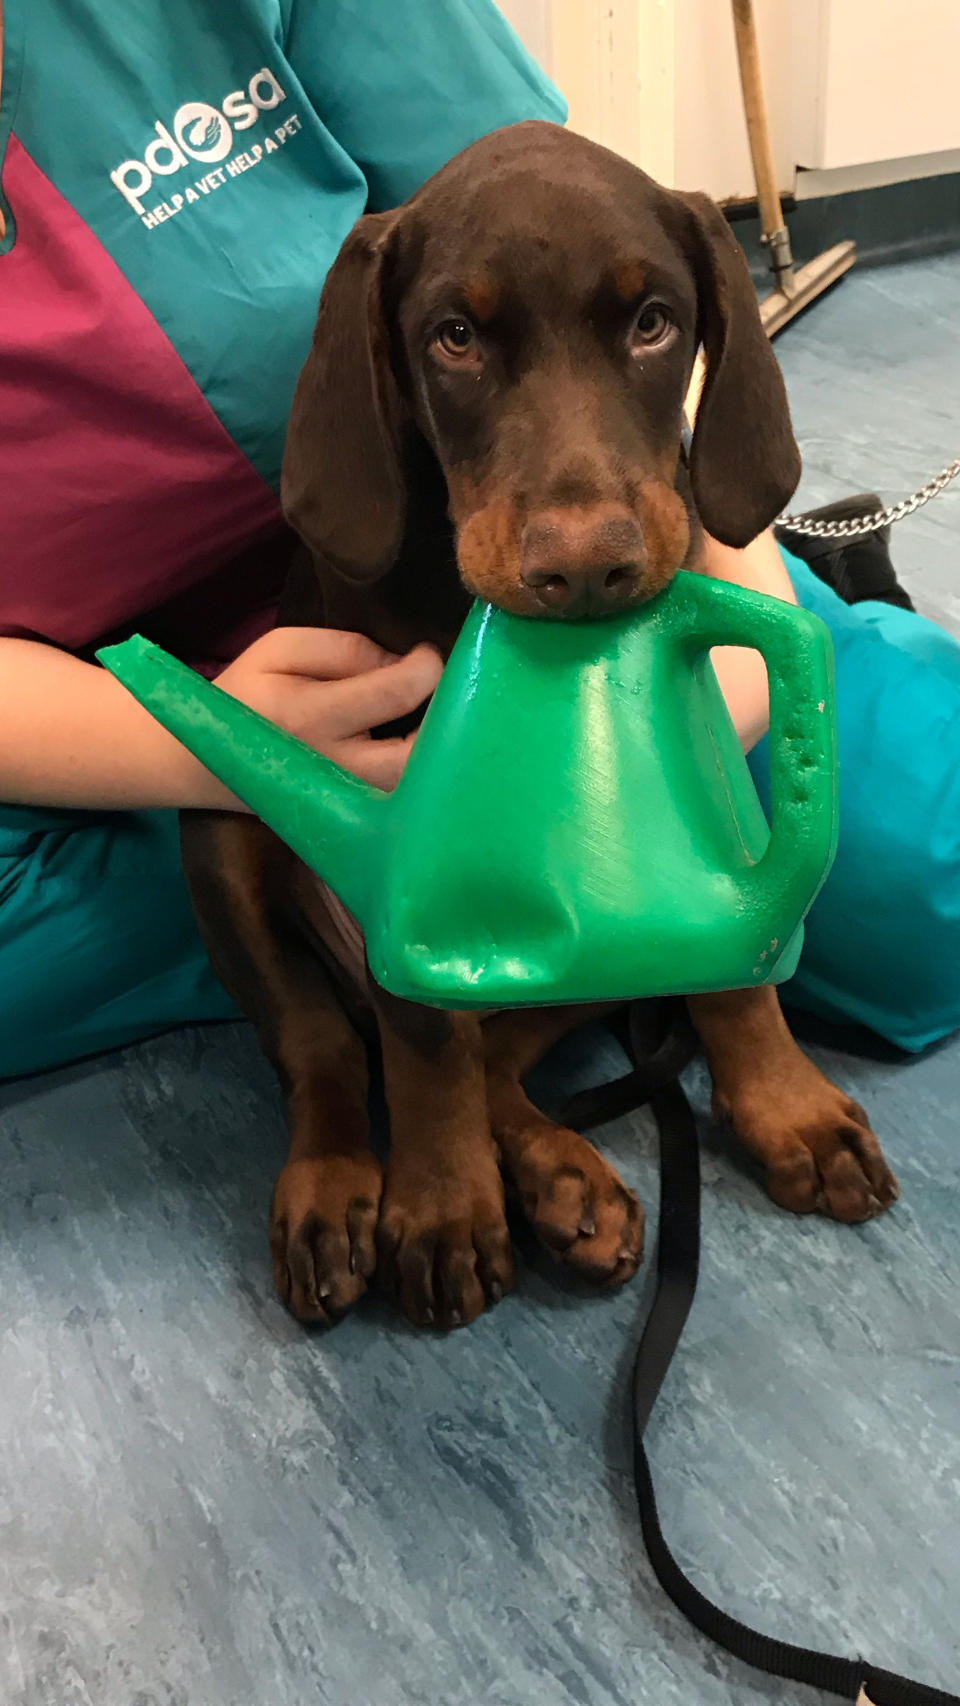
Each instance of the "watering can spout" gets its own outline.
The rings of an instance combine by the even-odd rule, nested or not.
[[[446,1008],[597,1002],[774,984],[793,973],[802,941],[801,922],[829,868],[835,846],[835,727],[829,636],[817,619],[793,606],[684,572],[658,599],[603,622],[538,623],[478,604],[469,614],[444,670],[397,788],[389,796],[365,785],[141,638],[102,651],[100,658],[139,701],[268,825],[336,894],[361,926],[373,979],[398,998]],[[766,660],[771,696],[771,820],[769,828],[708,658],[712,645],[754,645]]]
[[[143,706],[336,891],[350,911],[362,916],[380,877],[390,796],[363,783],[139,635],[99,652],[98,657]]]

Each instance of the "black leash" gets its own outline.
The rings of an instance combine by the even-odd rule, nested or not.
[[[761,1671],[817,1688],[853,1703],[865,1692],[873,1706],[960,1706],[960,1697],[857,1660],[823,1654],[758,1633],[711,1602],[685,1575],[669,1548],[660,1524],[654,1484],[644,1439],[650,1416],[683,1330],[696,1291],[700,1244],[700,1154],[695,1119],[678,1077],[695,1053],[696,1043],[683,1003],[641,1003],[631,1008],[629,1038],[636,1069],[616,1082],[575,1098],[564,1111],[566,1123],[596,1124],[647,1101],[656,1120],[659,1136],[661,1185],[657,1261],[657,1286],[635,1359],[631,1402],[634,1439],[634,1476],[642,1533],[652,1568],[666,1594],[699,1630],[736,1657]]]

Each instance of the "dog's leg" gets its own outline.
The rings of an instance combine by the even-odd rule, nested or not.
[[[368,1144],[366,1047],[347,1016],[296,907],[296,890],[305,873],[291,853],[256,819],[231,814],[190,813],[182,821],[184,864],[200,929],[218,977],[256,1027],[261,1047],[277,1070],[285,1096],[290,1140],[289,1157],[275,1185],[269,1232],[276,1288],[282,1300],[304,1321],[324,1323],[336,1319],[364,1292],[375,1267],[375,1232],[381,1189],[381,1169]]]
[[[513,1268],[502,1186],[488,1119],[480,1020],[469,1013],[450,1014],[399,1001],[371,985],[382,1041],[385,1090],[391,1121],[391,1143],[378,1234],[378,1280],[391,1290],[409,1319],[419,1325],[457,1326],[471,1321],[512,1286]]]
[[[687,1005],[704,1046],[712,1078],[715,1112],[729,1120],[736,1135],[765,1168],[768,1193],[780,1205],[798,1213],[822,1212],[844,1222],[862,1222],[896,1201],[899,1187],[883,1156],[864,1109],[829,1081],[797,1045],[785,1022],[775,988],[766,988],[692,997]]]
[[[590,1280],[612,1285],[621,1284],[635,1273],[642,1255],[644,1219],[637,1197],[584,1137],[547,1119],[531,1102],[522,1087],[522,1078],[560,1037],[603,1011],[596,1006],[499,1013],[484,1025],[491,1127],[505,1166],[539,1238],[551,1254]]]

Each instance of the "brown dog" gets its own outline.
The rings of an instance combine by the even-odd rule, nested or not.
[[[313,346],[295,396],[284,470],[284,504],[313,561],[293,576],[281,619],[358,630],[397,652],[426,639],[448,652],[473,594],[532,617],[598,616],[648,598],[698,558],[703,527],[726,544],[744,546],[777,516],[800,472],[781,376],[762,329],[746,265],[719,211],[703,196],[668,193],[621,159],[548,123],[509,127],[466,149],[399,210],[360,219],[325,282]],[[555,1126],[528,1102],[521,1080],[548,1047],[587,1015],[571,1008],[479,1018],[402,1004],[350,969],[350,921],[293,855],[253,819],[197,813],[184,820],[185,861],[201,925],[216,971],[252,1020],[285,1088],[292,1147],[274,1194],[271,1235],[277,1290],[303,1320],[332,1320],[360,1296],[375,1270],[413,1322],[453,1325],[470,1320],[512,1284],[500,1164],[516,1188],[544,1245],[586,1277],[610,1284],[629,1278],[642,1255],[642,1214],[633,1195],[583,1137]],[[791,1040],[772,989],[691,999],[720,1110],[766,1169],[770,1194],[787,1208],[860,1221],[893,1201],[897,1190],[864,1112],[827,1081]],[[367,1044],[379,1032],[392,1136],[385,1178],[367,1143]],[[709,365],[687,476],[680,454],[684,397],[699,342]]]

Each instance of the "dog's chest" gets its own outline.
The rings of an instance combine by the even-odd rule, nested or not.
[[[310,925],[322,944],[324,951],[336,964],[340,974],[349,984],[354,993],[362,998],[368,995],[368,975],[363,931],[356,919],[328,886],[312,876],[308,910]],[[480,1009],[475,1016],[481,1020],[491,1017],[495,1009]]]
[[[365,992],[367,984],[366,959],[363,932],[358,922],[333,891],[318,879],[311,884],[309,912],[310,922],[326,951],[336,963],[341,973],[360,995]]]

